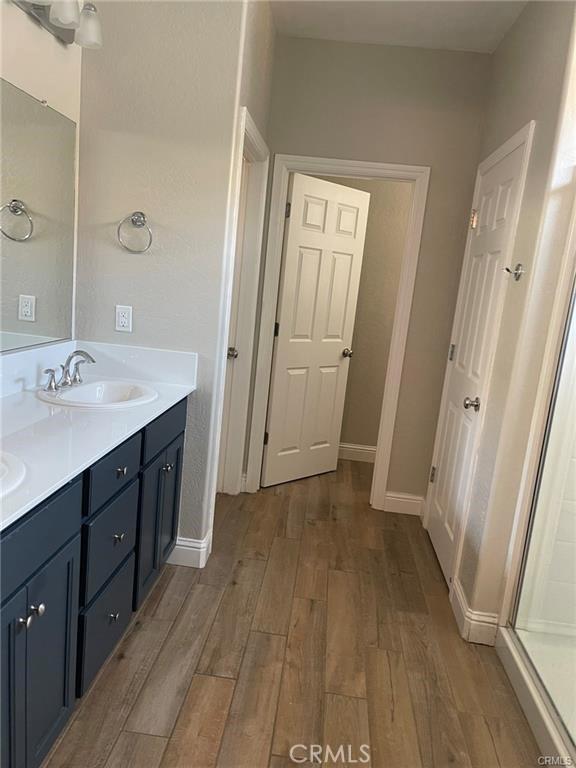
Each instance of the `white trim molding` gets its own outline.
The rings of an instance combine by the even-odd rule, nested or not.
[[[460,581],[457,577],[453,583],[450,592],[450,601],[461,636],[468,642],[494,646],[498,629],[498,614],[476,611],[470,608]]]
[[[291,173],[357,178],[387,179],[411,182],[415,186],[405,243],[383,399],[370,503],[377,509],[385,509],[386,490],[402,370],[419,253],[430,174],[430,167],[291,155],[277,155],[275,159],[263,288],[257,362],[247,468],[247,490],[254,491],[259,489],[273,350],[274,335],[285,223],[285,207]]]
[[[552,706],[542,685],[528,664],[519,642],[510,627],[498,627],[496,642],[496,650],[512,685],[542,754],[550,756],[570,757],[572,762],[565,761],[563,765],[573,765],[576,760],[576,752],[570,743],[570,739]]]
[[[168,560],[169,564],[174,565],[200,568],[204,568],[207,562],[211,551],[212,541],[212,533],[211,531],[202,539],[192,539],[178,536],[176,545]]]
[[[424,508],[424,497],[398,492],[388,492],[385,496],[383,510],[394,513],[422,516]]]
[[[370,446],[357,444],[345,443],[341,442],[339,448],[339,459],[343,460],[356,461],[371,463],[375,463],[376,446]]]

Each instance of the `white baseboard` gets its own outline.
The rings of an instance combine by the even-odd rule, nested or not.
[[[366,462],[369,463],[374,463],[376,454],[376,446],[370,446],[346,443],[340,443],[339,450],[339,459],[345,460]]]
[[[199,568],[204,568],[206,564],[211,551],[212,537],[211,531],[203,540],[178,537],[176,545],[168,560],[169,564]]]
[[[508,676],[535,737],[542,754],[548,756],[559,756],[565,760],[561,765],[573,765],[576,761],[576,753],[570,743],[570,739],[559,722],[558,716],[550,705],[535,674],[533,674],[522,653],[513,631],[507,627],[499,627],[496,640],[496,650]],[[566,760],[569,756],[572,762]]]
[[[469,642],[494,646],[498,628],[498,614],[476,611],[469,607],[466,596],[458,578],[453,582],[450,592],[450,602],[462,637]]]
[[[389,512],[422,516],[424,509],[424,498],[419,496],[398,492],[386,492],[384,510]]]

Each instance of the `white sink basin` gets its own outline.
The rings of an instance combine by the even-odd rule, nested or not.
[[[15,490],[22,482],[26,474],[26,467],[22,461],[12,454],[5,452],[0,452],[0,498]]]
[[[41,399],[52,404],[69,407],[78,407],[88,409],[122,409],[141,405],[154,401],[158,396],[158,392],[146,384],[112,380],[89,382],[74,386],[65,388],[54,393],[39,391],[36,395]]]

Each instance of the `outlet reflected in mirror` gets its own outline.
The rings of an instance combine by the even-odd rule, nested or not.
[[[76,127],[74,122],[4,80],[0,79],[0,126],[1,134],[0,175],[1,179],[0,246],[1,289],[0,296],[0,352],[71,338],[72,324],[75,189],[75,153]]]

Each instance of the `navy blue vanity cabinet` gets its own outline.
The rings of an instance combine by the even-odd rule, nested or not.
[[[0,614],[0,649],[1,653],[0,670],[1,695],[0,704],[1,729],[0,734],[0,751],[2,768],[25,768],[25,738],[26,672],[26,639],[27,595],[25,586],[1,607]]]
[[[138,608],[156,580],[161,568],[174,548],[177,538],[184,438],[186,422],[186,400],[183,400],[149,425],[144,431],[143,454],[144,467],[141,474],[141,494],[138,532],[134,609]]]
[[[68,718],[74,706],[80,564],[80,525],[82,510],[82,484],[76,481],[63,489],[4,532],[0,539],[0,557],[2,561],[2,605],[0,609],[1,639],[1,739],[2,768],[35,768],[40,765]]]

